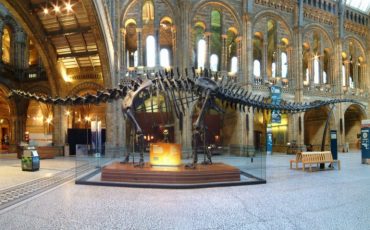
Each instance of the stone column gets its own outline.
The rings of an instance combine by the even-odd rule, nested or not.
[[[143,66],[144,64],[143,57],[144,51],[143,53],[142,42],[142,28],[138,28],[136,29],[137,33],[137,44],[138,60],[138,66]]]
[[[358,62],[356,57],[356,61],[353,62],[353,75],[354,87],[355,89],[359,89],[360,88],[359,85],[359,75]]]
[[[65,135],[67,127],[67,122],[66,118],[64,114],[64,109],[59,105],[53,105],[53,120],[52,125],[53,131],[52,129],[53,139],[53,144],[57,146],[61,146],[65,144]]]
[[[268,46],[267,37],[266,35],[263,41],[262,52],[261,69],[261,78],[264,80],[268,80],[267,71],[267,66]]]
[[[181,33],[177,36],[179,38],[176,49],[178,54],[182,54],[177,56],[178,63],[174,63],[177,65],[181,67],[182,74],[185,75],[185,68],[191,68],[192,63],[190,63],[193,48],[190,43],[191,31],[190,21],[191,19],[189,18],[191,10],[191,1],[185,0],[178,0],[180,16],[179,18],[178,25],[176,25],[179,30],[177,32]]]
[[[243,26],[243,36],[245,47],[242,51],[242,60],[238,60],[241,64],[241,69],[237,70],[242,74],[245,75],[245,81],[248,86],[252,86],[254,84],[253,67],[253,51],[252,53],[253,47],[253,43],[252,22],[249,17],[245,16],[246,18],[246,26]],[[253,141],[252,143],[248,143],[253,146]]]
[[[127,62],[126,45],[126,31],[123,27],[121,30],[121,48],[120,57],[120,67],[121,77],[125,76],[125,72],[127,71]]]
[[[210,68],[210,64],[211,48],[211,34],[213,33],[209,32],[205,32],[204,34],[206,43],[206,51],[205,64],[205,68],[208,69]]]
[[[173,67],[179,67],[180,70],[180,68],[177,63],[178,63],[177,50],[177,33],[175,25],[174,27],[173,25],[171,29],[172,33],[172,55],[170,55],[170,65]]]
[[[311,53],[307,56],[309,56],[308,59],[309,60],[308,63],[309,81],[309,84],[312,88],[314,85],[314,59],[312,54]]]
[[[240,36],[236,38],[237,48],[237,50],[238,70],[241,70],[242,69],[242,65],[240,64],[242,64],[241,60],[242,56],[242,36]],[[239,81],[242,80],[242,81],[244,80],[242,75],[241,73],[243,72],[239,71],[239,77],[238,75]]]
[[[4,23],[0,18],[0,62],[2,62],[2,57],[3,53],[2,46],[3,48],[2,40],[4,27]]]
[[[289,85],[288,84],[289,88],[294,88],[295,83],[293,79],[294,79],[294,77],[292,65],[293,59],[292,61],[293,50],[292,46],[288,46],[286,49],[287,59],[288,68],[287,69],[287,77]]]
[[[222,41],[221,58],[221,71],[224,72],[228,72],[228,59],[227,61],[228,57],[228,48],[226,42],[227,44],[227,36],[228,35],[224,34],[222,36]]]
[[[342,94],[343,92],[342,75],[343,77],[342,64],[342,39],[338,38],[335,40],[334,51],[334,56],[335,58],[333,63],[339,63],[337,64],[332,65],[335,75],[333,77],[337,76],[334,83],[335,87],[335,92],[338,94]]]
[[[324,63],[324,57],[322,54],[319,58],[319,84],[323,85],[322,84],[324,83],[323,79]],[[328,78],[328,73],[326,73],[326,77]]]
[[[328,82],[331,86],[332,89],[334,89],[335,84],[335,80],[334,75],[335,77],[334,70],[333,66],[335,62],[334,57],[330,57],[328,61],[328,71],[327,76]]]
[[[345,80],[347,88],[348,90],[350,87],[349,81],[350,71],[350,65],[349,61],[346,61],[345,64]]]
[[[276,68],[275,77],[282,77],[282,64],[281,55],[282,51],[281,50],[281,46],[279,45],[277,45],[277,49],[275,53],[276,57],[275,55],[275,64]]]
[[[27,36],[24,31],[23,31],[19,29],[14,33],[14,41],[11,41],[13,45],[13,47],[11,49],[11,64],[12,64],[18,69],[25,69],[27,65],[28,61],[27,59],[26,61],[26,44]]]
[[[156,45],[155,50],[156,50],[155,59],[156,66],[157,68],[161,67],[160,62],[160,48],[161,50],[160,43],[160,29],[157,27],[155,27],[154,31],[154,35],[156,44],[154,45]]]

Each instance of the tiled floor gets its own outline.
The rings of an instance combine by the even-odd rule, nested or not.
[[[267,157],[267,184],[248,186],[184,190],[145,189],[87,186],[75,185],[72,181],[10,209],[0,211],[0,229],[347,229],[370,229],[370,165],[361,164],[360,153],[352,153],[340,154],[339,158],[342,162],[342,170],[330,170],[310,173],[289,169],[289,160],[293,156],[275,155]]]

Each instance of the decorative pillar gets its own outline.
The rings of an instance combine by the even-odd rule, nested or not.
[[[241,64],[242,68],[238,70],[239,73],[245,75],[245,80],[248,86],[252,86],[254,84],[253,67],[253,51],[252,53],[253,47],[253,43],[252,22],[249,17],[246,16],[246,27],[244,25],[243,30],[244,36],[243,36],[245,44],[246,44],[244,49],[242,49],[242,60],[238,60]],[[245,27],[245,31],[244,32],[244,27]],[[246,70],[244,69],[247,68]]]
[[[263,80],[268,80],[267,71],[267,62],[268,50],[268,46],[267,37],[266,35],[263,41],[262,52],[262,60],[261,67],[262,65],[262,69],[261,73],[263,75],[261,76]]]
[[[61,146],[64,145],[65,141],[66,121],[63,111],[62,106],[58,105],[53,105],[53,121],[52,123],[53,127],[52,131],[53,137],[53,144],[57,146]]]
[[[241,70],[242,68],[241,62],[242,52],[242,36],[238,36],[236,39],[237,49],[237,54],[238,66],[238,70]],[[242,78],[243,76],[241,75],[241,71],[239,71],[239,76],[237,77],[241,79],[238,80],[243,80]]]
[[[357,59],[357,57],[353,63],[353,76],[354,86],[355,90],[357,88],[359,89],[360,88],[359,85],[359,70],[358,72],[359,68]]]
[[[138,66],[143,66],[144,64],[143,60],[143,56],[142,39],[142,28],[138,28],[136,29],[137,33],[137,44],[138,60]]]
[[[179,29],[178,33],[181,33],[177,36],[179,39],[177,45],[178,45],[176,54],[182,54],[178,56],[175,60],[177,59],[179,63],[174,63],[174,65],[181,66],[182,68],[181,70],[183,75],[185,75],[185,68],[191,68],[193,63],[190,63],[190,60],[192,60],[192,51],[193,47],[190,43],[191,39],[190,41],[191,36],[188,35],[192,34],[191,32],[191,24],[189,16],[192,9],[191,8],[191,2],[187,0],[178,0],[179,9],[180,15],[178,23],[181,23],[175,26]]]
[[[348,90],[350,87],[349,81],[350,71],[350,63],[351,62],[347,61],[345,63],[345,79],[346,83],[345,83]]]
[[[157,27],[155,27],[154,30],[154,35],[156,43],[156,47],[155,48],[156,52],[155,59],[156,66],[157,68],[161,67],[160,62],[160,48],[161,50],[160,43],[160,29]]]
[[[277,45],[277,49],[275,53],[276,57],[275,55],[275,64],[276,68],[275,77],[282,77],[282,67],[281,52],[282,54],[281,49],[281,45]]]
[[[288,68],[286,69],[288,70],[287,77],[289,85],[288,84],[289,88],[293,88],[295,87],[294,78],[293,70],[292,65],[293,59],[292,61],[293,50],[292,46],[288,46],[286,49],[287,59]]]
[[[308,61],[309,59],[308,63],[309,81],[308,79],[310,87],[313,87],[314,85],[314,59],[312,53],[311,53],[309,54],[308,55]]]
[[[206,42],[206,53],[205,64],[205,68],[208,69],[210,68],[210,64],[211,48],[211,34],[213,33],[209,32],[205,32],[204,34]]]
[[[178,63],[177,50],[177,33],[175,25],[174,27],[173,25],[171,29],[172,33],[172,55],[170,57],[170,63],[171,61],[170,65],[174,67],[176,64],[174,63]]]
[[[224,72],[228,72],[228,54],[229,53],[227,45],[227,36],[228,35],[224,34],[222,36],[222,41],[221,58],[221,71]]]
[[[3,48],[2,40],[4,27],[4,23],[0,18],[0,64],[2,61],[2,57],[3,53],[2,46]]]
[[[321,55],[319,58],[319,83],[320,85],[324,84],[324,78],[323,80],[324,73],[323,75],[324,69],[324,55]],[[328,73],[326,73],[326,77],[328,80]]]
[[[123,28],[121,28],[121,48],[120,57],[121,55],[120,61],[120,65],[121,77],[125,76],[125,73],[127,69],[127,63],[126,46],[126,30]]]
[[[24,31],[23,31],[19,29],[13,34],[15,38],[13,42],[12,40],[13,46],[11,49],[11,64],[12,64],[18,69],[25,69],[27,66],[28,60],[26,60],[26,44],[27,36]]]

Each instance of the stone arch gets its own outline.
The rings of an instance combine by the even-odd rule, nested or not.
[[[321,33],[329,43],[330,47],[332,50],[333,51],[334,44],[327,31],[323,26],[317,23],[313,23],[306,25],[304,28],[303,37],[303,41],[305,41],[305,35],[309,33],[310,32],[317,31]]]
[[[17,111],[16,110],[16,103],[14,98],[8,98],[8,96],[10,93],[10,89],[6,86],[0,83],[0,97],[3,99],[8,101],[9,102],[10,112],[11,115],[15,115]]]
[[[199,10],[208,5],[214,5],[219,7],[219,9],[225,9],[230,13],[233,18],[235,24],[234,27],[236,27],[238,31],[242,31],[242,21],[240,16],[237,12],[234,7],[227,2],[223,0],[220,0],[216,2],[208,0],[200,0],[202,1],[198,1],[192,8],[191,14],[190,18],[195,18],[195,17]],[[223,11],[219,12],[223,15]]]
[[[129,19],[124,20],[124,25],[123,26],[125,29],[128,25],[133,23],[133,24],[137,25],[137,23],[136,19],[132,18],[127,18]]]
[[[132,7],[136,7],[136,5],[139,5],[140,8],[142,7],[142,3],[145,2],[141,0],[138,0],[134,1],[123,1],[120,8],[121,10],[122,8],[120,16],[121,28],[124,26],[123,22],[125,22],[126,18],[126,17],[132,8]],[[170,15],[173,21],[173,25],[177,25],[176,22],[176,17],[178,10],[178,8],[174,6],[170,0],[163,0],[163,1],[171,10]],[[157,0],[153,0],[154,6]],[[140,18],[141,18],[141,14],[140,13]],[[141,12],[142,9],[140,9],[140,11]]]
[[[361,55],[364,59],[364,62],[366,62],[366,58],[365,51],[367,49],[363,48],[366,47],[362,41],[355,36],[353,35],[347,35],[349,36],[345,36],[344,41],[344,45],[343,49],[344,53],[345,51],[349,52],[344,48],[347,46],[347,42],[353,41],[360,49]]]
[[[252,27],[253,29],[253,33],[258,31],[256,31],[254,30],[256,23],[258,23],[261,19],[266,18],[270,18],[282,23],[286,30],[288,31],[289,35],[289,40],[291,44],[293,42],[292,37],[293,31],[292,33],[291,27],[282,16],[278,15],[275,11],[271,10],[264,10],[262,11],[261,11],[255,15]],[[264,31],[263,31],[264,33],[266,32]]]
[[[314,146],[314,150],[320,150],[321,148],[322,140],[324,132],[325,124],[327,120],[330,110],[329,106],[325,106],[305,112],[303,116],[304,118],[304,144],[306,145],[310,144]],[[336,107],[330,117],[328,129],[332,128],[336,128],[337,120],[335,111],[336,109]],[[326,136],[326,144],[325,148],[327,149],[330,142],[330,133],[327,129]]]
[[[348,144],[349,149],[360,149],[360,140],[361,124],[361,120],[366,119],[366,112],[363,107],[362,107],[357,104],[350,104],[344,111],[344,127],[345,139]]]
[[[226,146],[234,145],[239,144],[238,139],[237,132],[235,131],[238,124],[239,117],[237,111],[231,108],[226,108],[225,106],[221,105],[221,101],[217,100],[216,103],[225,111],[224,115],[214,111],[215,110],[208,111],[205,115],[205,124],[208,128],[207,132],[206,143],[207,145],[212,144]],[[194,129],[193,125],[199,113],[201,104],[195,102],[191,104],[189,109],[190,113],[191,128],[190,131]]]

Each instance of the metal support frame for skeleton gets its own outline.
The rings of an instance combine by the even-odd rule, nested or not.
[[[142,93],[147,93],[151,96],[153,92],[165,94],[165,101],[167,108],[172,107],[178,119],[185,113],[185,106],[189,107],[190,102],[197,100],[203,103],[198,117],[194,125],[194,129],[192,145],[193,149],[193,158],[191,163],[186,166],[193,169],[197,163],[197,154],[196,150],[203,128],[205,113],[212,108],[218,111],[223,112],[215,103],[216,98],[220,100],[225,104],[236,110],[245,112],[251,108],[254,110],[277,110],[283,113],[296,113],[338,103],[348,102],[363,105],[352,99],[333,99],[322,101],[315,101],[308,103],[299,103],[283,101],[281,104],[272,104],[270,100],[260,95],[254,95],[225,77],[220,80],[212,80],[221,78],[218,75],[210,76],[209,71],[205,71],[202,76],[198,76],[193,68],[193,77],[188,76],[187,70],[185,70],[185,76],[181,76],[178,69],[175,75],[172,69],[170,72],[160,72],[153,75],[148,75],[143,79],[138,77],[126,79],[126,84],[120,84],[119,88],[109,89],[103,91],[99,91],[94,95],[90,94],[83,96],[69,96],[65,98],[56,97],[58,98],[47,97],[19,90],[11,90],[10,96],[15,95],[45,103],[70,106],[70,105],[93,104],[104,103],[119,99],[123,99],[122,106],[122,111],[133,125],[137,136],[140,155],[138,166],[144,166],[144,139],[143,132],[139,124],[134,115],[135,106],[134,100]],[[124,161],[128,162],[129,158],[128,152]],[[211,162],[211,155],[208,155],[209,162]]]

